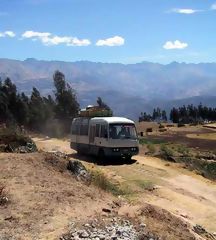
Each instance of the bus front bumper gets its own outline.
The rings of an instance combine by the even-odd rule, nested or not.
[[[138,147],[134,147],[124,148],[126,147],[122,148],[123,147],[119,148],[105,148],[104,151],[105,156],[110,157],[131,157],[138,154],[139,153],[139,149]]]

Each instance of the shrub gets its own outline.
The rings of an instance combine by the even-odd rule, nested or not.
[[[152,191],[156,188],[155,187],[153,183],[151,181],[147,180],[135,180],[136,184],[141,188],[145,190]]]
[[[1,129],[0,132],[0,145],[4,145],[5,146],[0,148],[2,151],[13,152],[19,152],[23,149],[19,149],[23,147],[24,147],[26,152],[33,152],[37,151],[37,148],[33,140],[27,136],[21,133],[20,132],[10,128],[5,128],[7,129]]]
[[[165,160],[174,161],[173,156],[174,158],[174,151],[168,146],[164,144],[163,145],[162,144],[160,148],[161,154],[160,152],[161,157],[165,159]]]
[[[165,141],[161,139],[154,139],[140,138],[139,140],[139,144],[143,144],[141,145],[148,144],[160,144],[165,143]]]
[[[185,156],[188,156],[190,152],[188,148],[183,145],[179,145],[177,148],[177,151]]]
[[[0,206],[7,204],[9,201],[7,196],[6,195],[5,186],[1,185],[0,186]]]
[[[150,154],[154,154],[156,151],[155,146],[152,144],[148,144],[147,147],[149,151],[147,152]]]
[[[121,189],[120,186],[117,185],[111,182],[101,171],[95,170],[91,170],[90,172],[92,176],[92,184],[93,184],[99,188],[105,191],[107,191],[113,194],[114,195],[123,195],[127,194],[126,190]]]

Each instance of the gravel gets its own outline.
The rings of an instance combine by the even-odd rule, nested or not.
[[[61,237],[60,240],[77,240],[81,239],[90,240],[122,240],[136,240],[140,239],[145,240],[156,240],[160,239],[155,237],[151,234],[145,232],[146,225],[142,222],[139,226],[139,231],[130,221],[126,220],[123,220],[115,218],[113,218],[107,223],[103,226],[99,225],[97,221],[90,223],[86,223],[79,227],[75,227],[75,223],[69,232]]]

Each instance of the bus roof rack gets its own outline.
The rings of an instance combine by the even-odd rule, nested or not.
[[[92,117],[90,118],[95,117],[111,117],[113,116],[113,112],[109,109],[103,108],[103,107],[88,105],[85,109],[81,109],[79,113],[79,116],[82,117]]]

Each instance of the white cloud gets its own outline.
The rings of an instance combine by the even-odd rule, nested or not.
[[[212,4],[211,8],[212,10],[216,10],[216,3]]]
[[[113,36],[115,37],[104,39],[99,40],[96,42],[96,46],[119,46],[124,45],[125,40],[123,40],[125,39],[119,36]]]
[[[75,37],[67,36],[59,37],[61,36],[53,35],[48,32],[39,32],[31,31],[27,31],[22,34],[23,39],[24,38],[28,38],[33,40],[34,41],[38,40],[42,42],[45,45],[54,45],[65,44],[68,46],[87,46],[91,44],[90,40],[86,39],[79,39]]]
[[[193,14],[201,11],[203,10],[189,9],[184,8],[186,9],[176,8],[174,9],[173,9],[169,12],[172,12],[182,14]]]
[[[39,38],[48,37],[52,34],[51,33],[45,32],[39,32],[31,31],[27,31],[23,33],[22,36],[24,38]]]
[[[11,37],[12,38],[16,36],[14,32],[12,31],[5,31],[5,35]]]
[[[167,41],[163,46],[163,48],[168,50],[175,49],[183,49],[189,46],[187,45],[189,44],[181,42],[178,40],[177,40],[173,42],[171,41]]]
[[[0,37],[8,37],[12,38],[16,36],[16,34],[12,31],[7,31],[3,32],[0,32]]]

